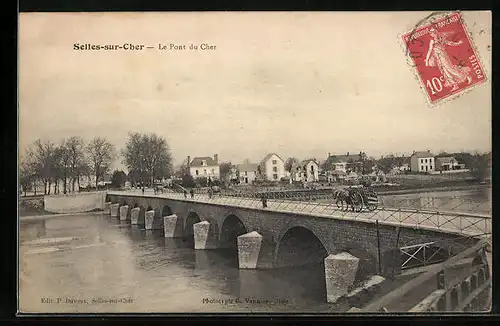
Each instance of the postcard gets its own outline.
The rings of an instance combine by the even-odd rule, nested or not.
[[[491,126],[492,16],[490,11],[394,12],[141,12],[19,13],[19,161],[18,314],[72,313],[403,313],[483,312],[491,310],[492,242]]]

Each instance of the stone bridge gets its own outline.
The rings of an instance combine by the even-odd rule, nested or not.
[[[106,208],[110,210],[111,215],[134,224],[145,225],[145,229],[163,229],[166,237],[183,238],[193,243],[195,249],[232,248],[239,261],[239,268],[276,268],[314,263],[324,263],[327,282],[327,293],[338,292],[339,283],[351,284],[356,279],[364,279],[370,275],[398,275],[401,266],[399,246],[431,242],[447,242],[450,254],[463,250],[463,241],[477,240],[469,233],[474,232],[481,234],[476,228],[482,223],[491,230],[491,222],[485,222],[483,217],[461,216],[460,227],[453,229],[449,224],[453,224],[446,215],[438,214],[437,221],[440,227],[433,226],[434,221],[423,213],[405,213],[414,220],[403,219],[400,212],[383,211],[360,213],[320,210],[321,204],[293,202],[294,206],[278,201],[269,201],[266,208],[259,200],[248,198],[210,197],[206,195],[196,195],[193,199],[177,193],[153,195],[130,192],[108,192],[106,196]],[[336,289],[328,290],[330,283],[335,284]],[[413,222],[432,220],[430,224]],[[328,297],[331,302],[337,299]]]

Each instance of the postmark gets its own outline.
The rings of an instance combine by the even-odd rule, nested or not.
[[[438,16],[431,15],[412,30],[401,35],[401,39],[409,62],[411,64],[430,105],[433,106],[445,100],[449,100],[484,83],[487,79],[485,71],[460,13],[453,12]]]

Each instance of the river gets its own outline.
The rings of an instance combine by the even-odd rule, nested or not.
[[[91,214],[41,219],[21,223],[20,236],[20,311],[25,312],[87,313],[92,312],[170,312],[325,312],[346,311],[347,306],[327,304],[323,266],[317,265],[298,268],[288,268],[273,270],[238,270],[236,253],[225,250],[193,250],[191,244],[181,240],[165,239],[162,231],[148,231],[119,221],[109,216]]]
[[[475,189],[467,190],[445,191],[433,191],[420,193],[396,195],[385,195],[380,196],[380,201],[382,206],[391,207],[410,208],[437,211],[444,211],[487,214],[491,214],[492,206],[492,189],[488,187],[482,187]]]

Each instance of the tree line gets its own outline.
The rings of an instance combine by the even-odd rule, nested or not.
[[[36,195],[37,185],[42,182],[44,194],[56,194],[80,191],[80,180],[81,176],[95,177],[94,184],[97,189],[105,174],[109,173],[113,164],[118,157],[118,152],[115,146],[104,137],[96,136],[87,142],[81,137],[74,136],[62,139],[58,144],[48,140],[37,139],[25,150],[20,160],[19,173],[20,184],[24,192],[34,190]],[[163,138],[155,134],[129,133],[125,147],[120,152],[123,158],[122,162],[129,171],[128,177],[135,183],[152,184],[155,178],[169,177],[172,172],[172,157],[167,141]]]
[[[58,145],[50,140],[37,139],[27,148],[20,160],[20,184],[25,192],[30,189],[37,190],[37,182],[42,181],[44,189],[44,194],[54,194],[74,192],[76,187],[80,188],[80,176],[86,176],[90,178],[91,174],[96,178],[95,183],[97,188],[100,179],[109,169],[112,162],[115,158],[115,151],[114,146],[104,138],[100,137],[95,137],[86,143],[82,137],[74,136],[63,139]]]

